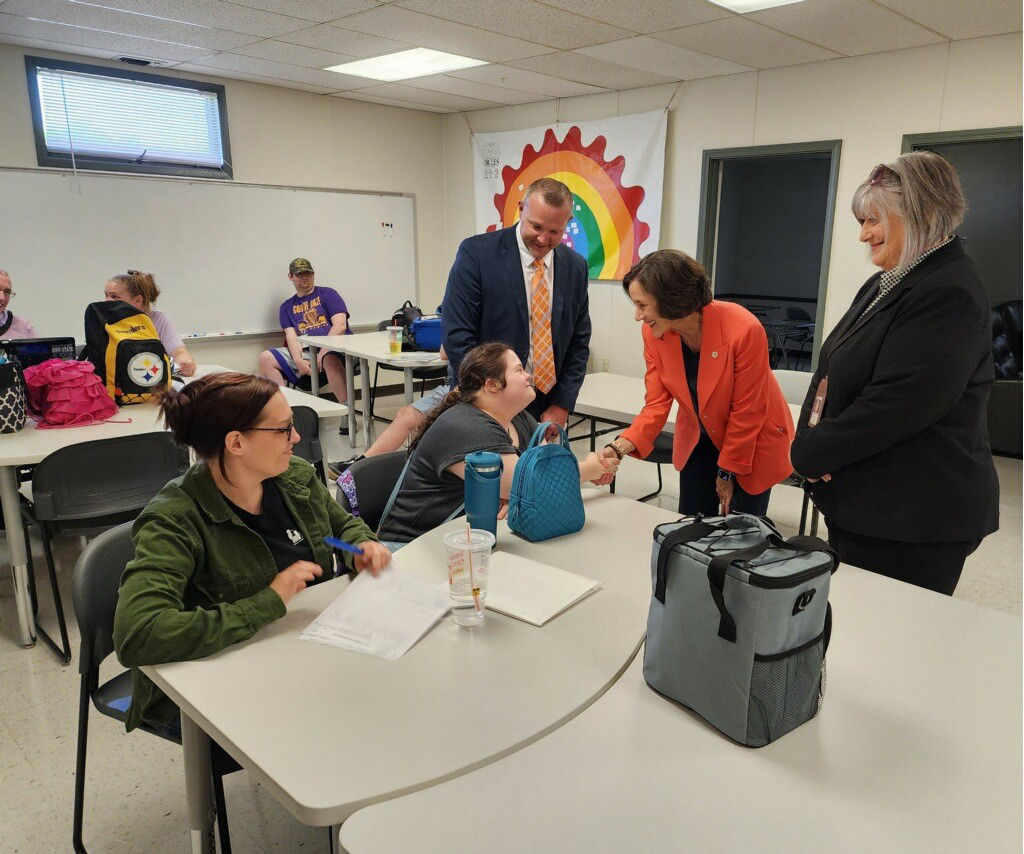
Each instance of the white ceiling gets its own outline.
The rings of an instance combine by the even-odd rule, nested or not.
[[[1021,0],[811,0],[740,16],[702,0],[302,0],[0,0],[0,43],[109,58],[128,56],[148,59],[164,67],[436,112],[452,112],[658,84],[1021,31]],[[481,59],[491,64],[392,84],[321,71],[327,66],[416,46],[426,47]]]

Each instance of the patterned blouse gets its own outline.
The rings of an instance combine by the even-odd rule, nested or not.
[[[883,271],[879,282],[877,294],[864,311],[862,316],[866,315],[872,308],[893,290],[900,281],[926,258],[933,253],[953,240],[957,235],[953,234],[940,243],[925,252],[904,268],[887,271]]]

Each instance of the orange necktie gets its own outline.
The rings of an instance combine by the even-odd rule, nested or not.
[[[547,393],[554,387],[556,378],[551,334],[550,317],[551,313],[549,293],[545,283],[545,268],[542,260],[534,260],[533,264],[534,270],[531,295],[531,316],[530,321],[534,382],[535,387],[542,392]]]

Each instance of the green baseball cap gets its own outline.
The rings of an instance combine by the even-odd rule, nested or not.
[[[307,259],[299,257],[292,260],[289,265],[289,274],[294,275],[300,273],[313,273],[314,271],[312,266]]]

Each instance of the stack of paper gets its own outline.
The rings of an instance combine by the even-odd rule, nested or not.
[[[600,587],[600,583],[585,577],[505,552],[495,551],[491,554],[488,572],[487,608],[538,626],[542,625]]]
[[[393,560],[375,579],[368,571],[360,573],[325,611],[304,630],[300,638],[366,653],[390,660],[398,659],[437,623],[450,608],[447,584],[432,584],[404,575]]]

